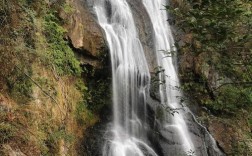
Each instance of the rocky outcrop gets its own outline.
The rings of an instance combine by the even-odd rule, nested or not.
[[[89,64],[93,66],[97,67],[101,66],[100,61],[104,56],[107,56],[107,47],[105,37],[103,32],[101,28],[97,23],[94,17],[89,10],[87,4],[80,0],[69,0],[68,2],[71,7],[72,7],[70,11],[61,10],[60,15],[61,18],[67,21],[68,22],[64,25],[68,32],[67,35],[71,43],[73,48],[79,53],[81,58],[80,59],[82,64]],[[85,56],[86,57],[81,57],[81,56]]]
[[[246,140],[246,133],[249,133],[249,128],[247,125],[246,120],[234,121],[236,120],[228,119],[221,119],[212,116],[208,119],[208,123],[207,123],[209,131],[213,134],[213,137],[217,140],[220,147],[222,147],[222,148],[226,154],[231,155],[237,150],[246,150],[244,146],[243,148],[245,149],[238,149],[242,147],[238,147],[240,146],[243,146]],[[252,143],[246,142],[246,144],[250,144]],[[248,151],[247,151],[243,153],[245,154],[246,152],[250,152]]]

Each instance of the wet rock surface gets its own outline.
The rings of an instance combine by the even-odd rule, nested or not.
[[[202,156],[221,156],[225,155],[219,148],[215,143],[214,139],[210,135],[206,128],[205,128],[195,121],[194,117],[189,113],[183,115],[187,116],[186,117],[186,122],[189,130],[190,136],[193,142],[194,146],[195,149],[189,150],[184,152],[184,150],[182,146],[185,142],[181,142],[181,136],[178,136],[177,129],[178,128],[174,127],[173,128],[169,125],[165,126],[163,126],[162,121],[158,122],[157,121],[156,130],[158,133],[158,142],[161,147],[162,151],[162,155],[187,155],[194,154]]]
[[[104,108],[101,112],[101,120],[96,124],[94,126],[87,129],[84,135],[85,135],[83,142],[81,144],[81,148],[79,151],[79,155],[82,156],[102,156],[102,150],[105,143],[106,139],[108,136],[105,135],[107,134],[106,132],[108,129],[109,123],[112,122],[112,115],[111,108]]]
[[[154,31],[149,17],[147,13],[141,0],[127,0],[128,4],[130,5],[135,23],[138,31],[139,37],[145,52],[145,56],[147,60],[149,67],[150,72],[153,73],[156,67],[158,66],[156,60],[155,48],[155,44],[153,41],[153,31]]]

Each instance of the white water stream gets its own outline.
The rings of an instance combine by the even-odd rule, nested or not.
[[[142,0],[145,7],[150,17],[153,26],[155,38],[156,53],[158,61],[158,65],[164,70],[163,74],[163,78],[166,82],[160,88],[161,102],[164,106],[173,109],[178,109],[182,107],[179,103],[178,97],[182,97],[181,96],[180,92],[175,88],[180,86],[179,81],[175,68],[173,64],[172,56],[176,51],[172,34],[169,26],[167,20],[168,19],[167,12],[164,8],[164,5],[166,5],[166,0]],[[179,111],[179,113],[175,113],[172,118],[170,114],[165,116],[167,122],[163,123],[165,128],[170,129],[176,129],[173,131],[177,132],[173,135],[178,135],[180,139],[180,143],[183,147],[185,152],[189,151],[193,151],[195,150],[189,134],[187,126],[183,117],[184,114],[183,111]],[[170,118],[172,121],[170,122]]]
[[[113,94],[113,116],[114,122],[109,133],[112,133],[112,137],[108,139],[104,147],[103,156],[144,156],[147,154],[150,156],[156,156],[155,152],[146,144],[145,124],[146,102],[146,96],[148,93],[149,84],[150,80],[150,76],[148,67],[143,49],[137,33],[133,17],[130,8],[125,0],[100,0],[95,3],[94,8],[98,18],[99,23],[106,33],[107,41],[109,46],[112,64]]]
[[[150,74],[144,51],[141,43],[131,9],[126,0],[94,0],[94,10],[97,16],[99,24],[103,29],[105,33],[110,51],[112,70],[113,102],[113,122],[106,133],[106,140],[103,150],[103,156],[159,156],[151,146],[151,142],[147,136],[147,132],[149,127],[147,121],[147,107],[146,100],[149,95],[150,79]],[[166,81],[159,88],[160,99],[163,106],[175,110],[182,107],[177,98],[181,96],[180,92],[174,88],[179,87],[179,80],[174,66],[172,57],[166,57],[177,50],[174,47],[174,42],[170,28],[167,21],[168,17],[167,12],[163,10],[166,0],[141,0],[145,8],[149,15],[153,29],[154,35],[155,52],[158,66],[164,72],[158,76],[161,81]],[[172,115],[168,111],[163,111],[164,115],[161,125],[165,135],[168,134],[169,149],[167,153],[162,154],[166,156],[171,155],[182,155],[190,151],[194,151],[198,149],[203,156],[208,155],[208,146],[204,145],[198,145],[204,141],[199,134],[194,134],[198,144],[196,149],[190,133],[187,126],[187,121],[184,117],[190,112],[186,107],[181,110],[177,110],[180,112]],[[163,50],[168,51],[168,54],[163,52]]]

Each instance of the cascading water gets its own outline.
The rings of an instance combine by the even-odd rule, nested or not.
[[[113,94],[113,123],[109,133],[112,135],[105,144],[103,154],[105,156],[143,156],[147,155],[152,156],[156,156],[155,152],[146,144],[145,124],[146,96],[148,92],[150,77],[149,71],[142,46],[137,33],[133,17],[130,8],[125,0],[96,0],[94,8],[98,18],[98,22],[105,31],[110,50],[112,64]]]
[[[105,33],[110,51],[112,70],[113,100],[113,121],[105,135],[107,138],[103,150],[103,156],[157,156],[156,148],[149,146],[153,144],[153,137],[147,136],[150,127],[147,120],[147,107],[146,100],[149,95],[150,79],[150,74],[142,45],[140,40],[131,9],[128,2],[132,0],[94,0],[94,10],[97,16],[99,24],[103,29]],[[170,109],[179,111],[179,113],[172,114],[166,111],[163,112],[163,117],[161,120],[157,119],[156,121],[159,125],[157,129],[158,133],[155,143],[159,144],[158,151],[160,155],[168,156],[187,155],[194,155],[205,156],[209,155],[218,156],[222,154],[217,147],[213,139],[207,132],[195,119],[195,118],[186,107],[182,109],[177,97],[181,96],[180,92],[174,88],[179,85],[179,82],[172,58],[161,51],[164,50],[170,52],[169,55],[175,51],[173,38],[167,20],[167,12],[162,9],[167,0],[135,0],[143,4],[149,15],[154,34],[152,39],[155,45],[156,62],[160,68],[165,70],[162,74],[159,74],[159,78],[162,82],[165,81],[165,84],[159,86],[159,90],[161,105]]]
[[[166,107],[168,107],[171,109],[177,109],[182,107],[179,105],[179,101],[177,97],[181,96],[178,90],[174,89],[174,88],[179,86],[179,82],[172,59],[172,55],[176,50],[174,46],[174,42],[167,20],[168,19],[166,10],[161,10],[162,6],[166,4],[166,0],[143,0],[143,3],[149,15],[152,22],[155,35],[156,54],[157,56],[158,65],[164,70],[163,75],[160,74],[160,79],[164,79],[164,86],[160,86],[161,103]],[[164,127],[175,132],[172,135],[173,141],[182,144],[183,149],[177,149],[177,150],[186,152],[195,150],[189,134],[187,126],[183,118],[183,113],[181,110],[179,113],[175,113],[173,117],[167,112],[165,116]],[[162,51],[166,50],[166,54]],[[173,121],[168,121],[171,119]]]
[[[203,156],[212,155],[216,156],[223,155],[217,146],[214,140],[204,127],[197,122],[194,116],[187,107],[181,106],[179,98],[182,96],[180,92],[177,88],[180,86],[175,67],[174,68],[172,57],[176,49],[174,45],[174,42],[170,27],[167,21],[168,18],[167,13],[164,8],[164,5],[166,5],[167,0],[142,0],[143,3],[148,13],[152,23],[154,31],[154,36],[156,51],[158,65],[160,66],[163,73],[159,75],[159,80],[166,82],[160,86],[160,92],[161,104],[169,108],[170,111],[175,110],[177,111],[173,114],[165,112],[164,119],[161,126],[161,132],[166,133],[166,137],[173,142],[173,143],[164,147],[169,149],[168,155],[191,155],[195,156],[198,155]],[[190,132],[187,124],[192,126]],[[165,51],[166,53],[162,52]]]

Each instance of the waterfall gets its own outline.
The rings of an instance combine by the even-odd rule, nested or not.
[[[129,6],[125,0],[100,0],[95,2],[94,9],[97,15],[99,23],[104,30],[105,31],[110,51],[112,66],[113,104],[113,122],[112,126],[107,134],[110,136],[105,144],[103,154],[105,156],[143,156],[147,154],[150,156],[156,156],[156,153],[147,145],[145,129],[146,125],[145,119],[146,115],[146,97],[150,83],[150,76],[142,45],[139,39],[133,17]]]
[[[103,147],[103,156],[158,156],[156,147],[151,147],[156,143],[163,150],[158,152],[165,156],[190,155],[206,156],[209,155],[218,156],[222,154],[212,138],[205,128],[198,123],[193,115],[187,107],[182,107],[178,98],[182,96],[180,92],[176,89],[180,86],[172,55],[176,50],[171,30],[167,21],[168,17],[167,12],[163,10],[166,0],[136,0],[144,6],[149,16],[153,31],[153,39],[155,46],[154,54],[156,55],[159,75],[159,80],[165,83],[159,84],[160,105],[164,108],[162,114],[162,119],[156,119],[155,122],[158,126],[155,130],[158,133],[148,137],[147,133],[154,130],[150,130],[150,126],[147,120],[147,98],[149,98],[150,80],[150,73],[142,44],[141,43],[133,14],[127,0],[95,0],[93,8],[99,23],[105,33],[110,51],[112,70],[113,106],[113,121],[109,126],[105,134],[106,140]],[[177,112],[164,111],[168,109]],[[155,136],[157,141],[152,141]]]
[[[161,128],[160,132],[164,134],[167,139],[173,142],[172,144],[168,145],[168,143],[163,147],[168,149],[167,155],[181,155],[206,156],[210,155],[217,156],[224,155],[219,149],[214,139],[208,132],[196,119],[192,112],[188,108],[181,104],[180,99],[182,96],[178,89],[180,85],[179,81],[174,64],[173,55],[176,54],[176,49],[174,43],[174,41],[170,27],[167,21],[168,17],[167,12],[164,8],[165,5],[167,5],[167,0],[142,0],[143,4],[145,7],[148,13],[152,23],[154,31],[154,39],[155,43],[157,60],[159,68],[159,70],[164,71],[159,74],[159,78],[163,83],[159,88],[161,103],[166,111],[168,107],[171,112],[164,112],[164,116],[161,124]],[[188,126],[188,125],[190,125],[190,130]]]
[[[166,0],[143,0],[143,3],[150,17],[153,26],[155,38],[156,52],[158,64],[164,72],[159,76],[159,80],[165,80],[163,86],[160,86],[161,104],[173,110],[177,110],[182,107],[179,103],[178,97],[181,97],[180,92],[175,88],[179,88],[179,82],[175,68],[173,64],[172,56],[176,49],[174,46],[174,42],[171,31],[168,24],[167,19],[168,19],[166,10],[161,10],[164,4],[166,6]],[[169,113],[165,112],[165,122],[163,123],[165,128],[169,129],[174,131],[172,138],[175,138],[176,142],[180,142],[182,144],[183,150],[180,149],[178,150],[187,152],[195,150],[189,134],[187,126],[183,117],[184,114],[183,111],[179,111],[179,113],[174,113],[172,117]],[[172,121],[169,120],[172,119]]]

